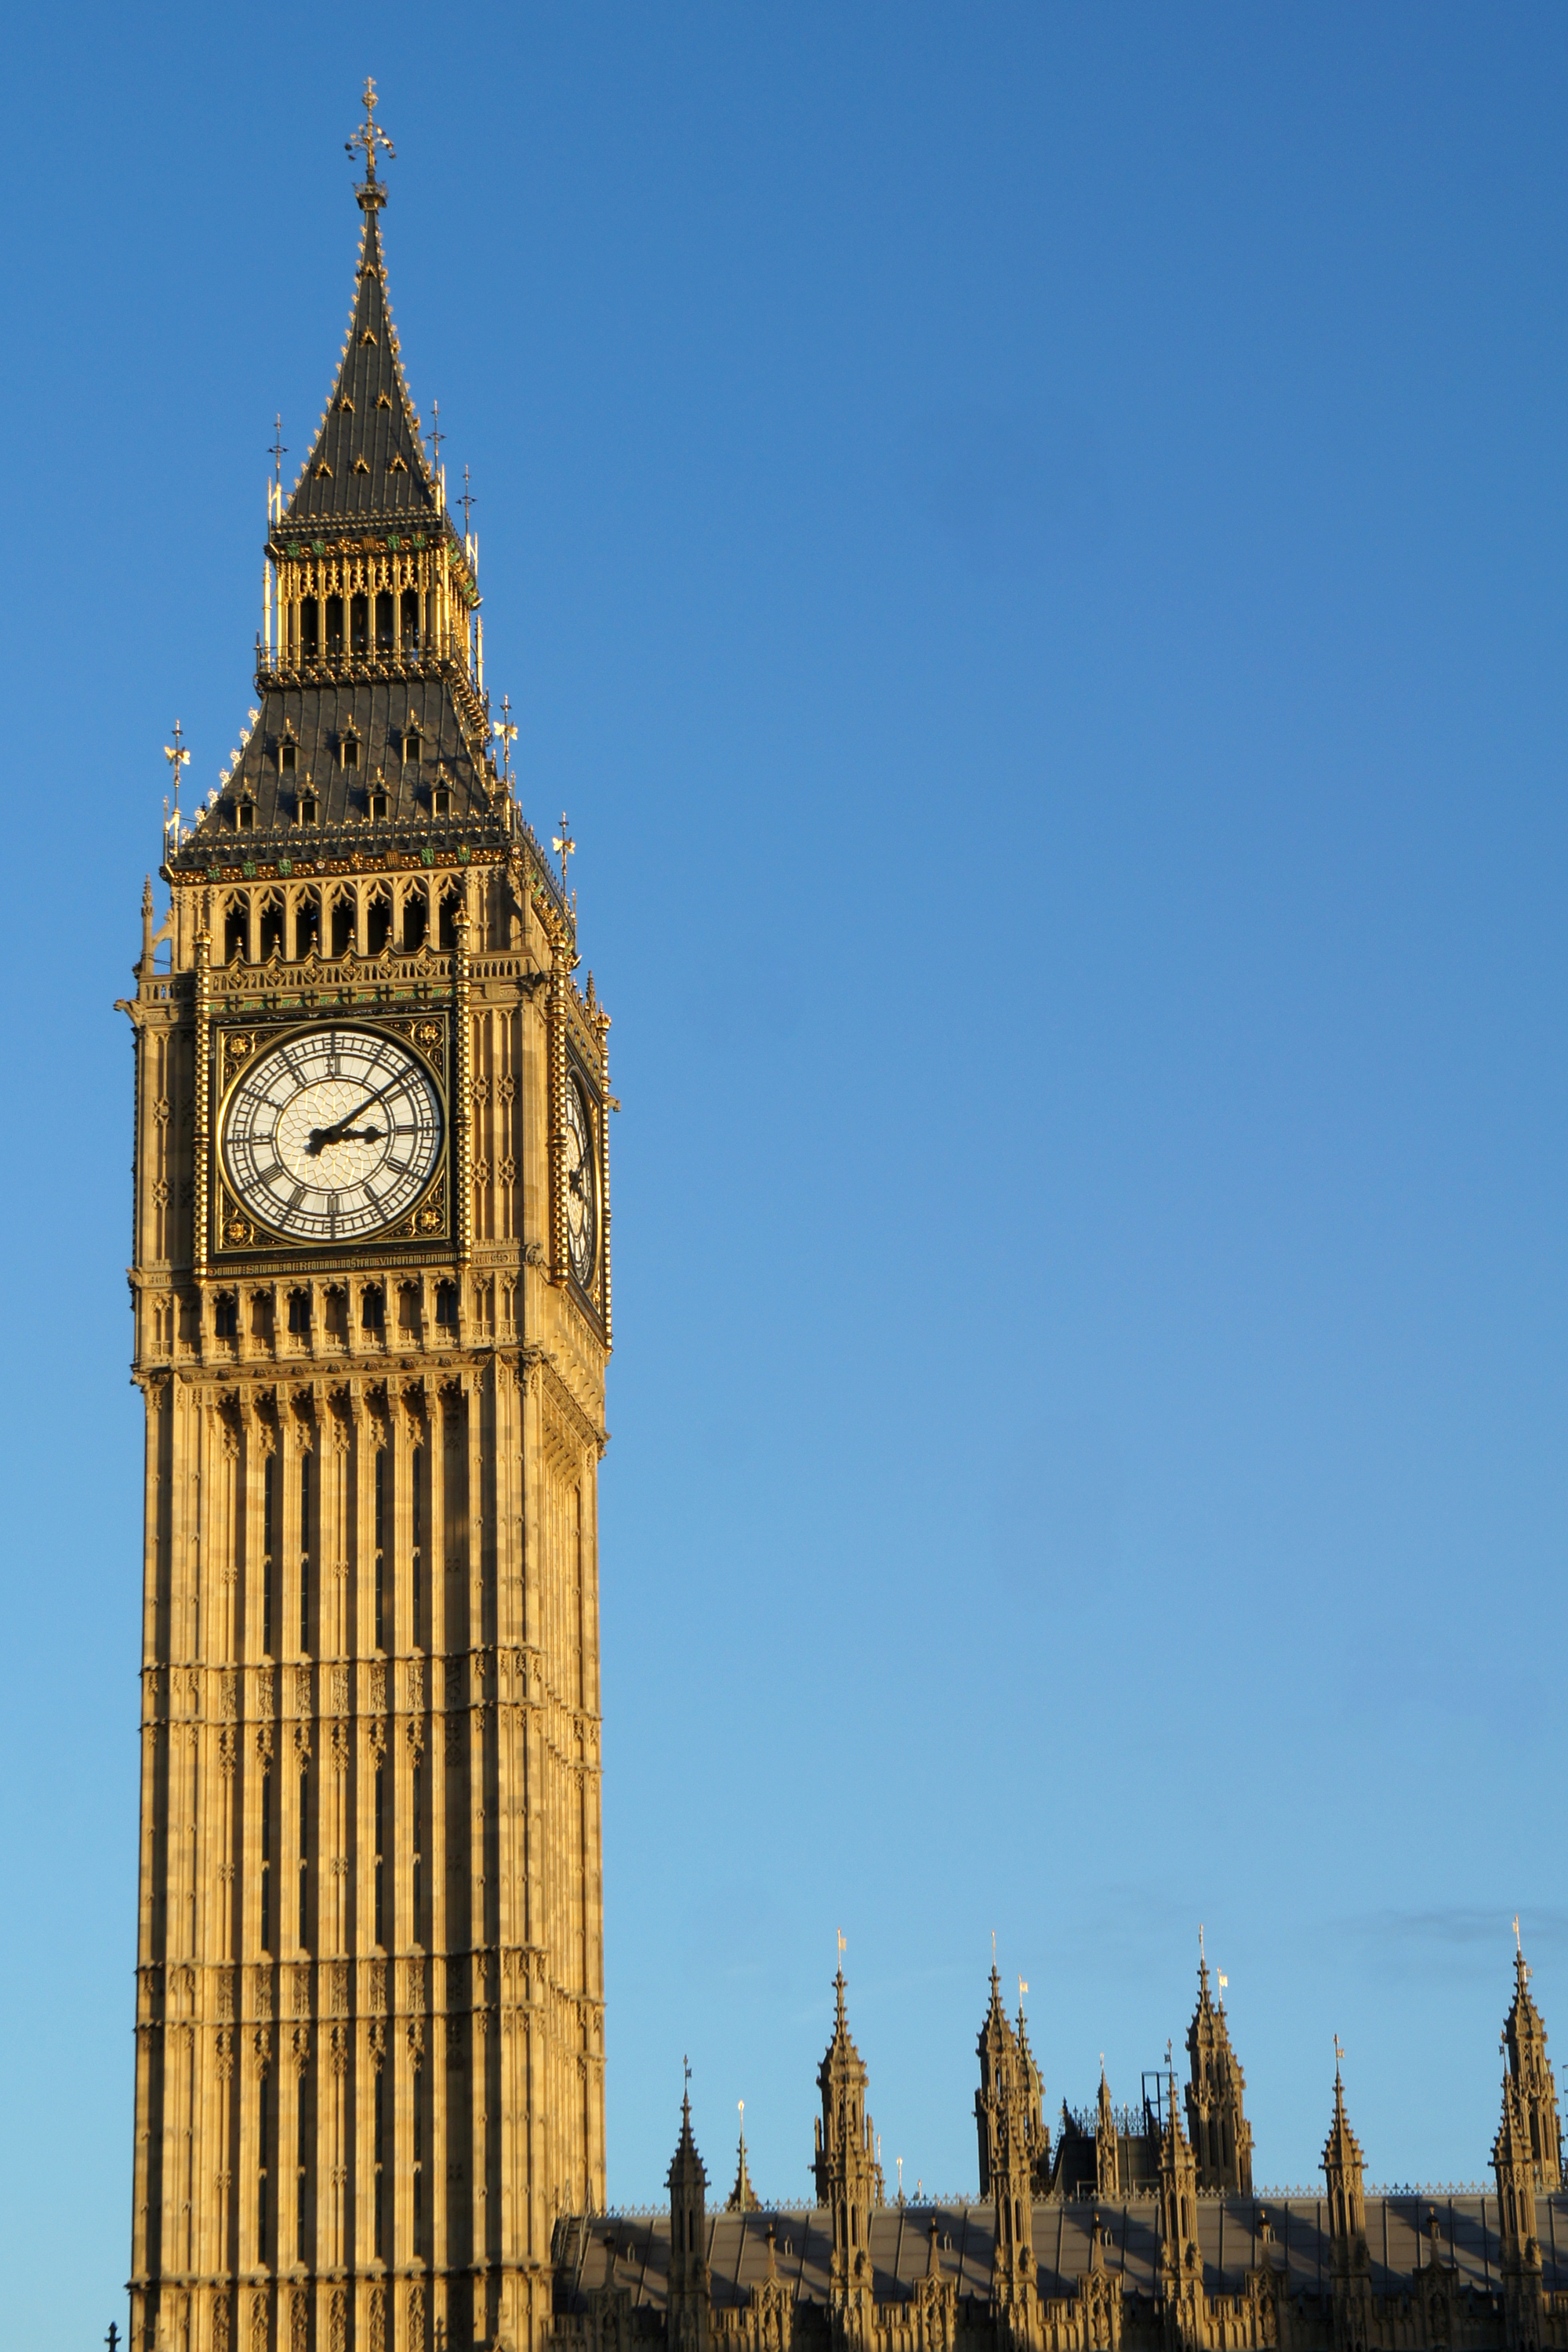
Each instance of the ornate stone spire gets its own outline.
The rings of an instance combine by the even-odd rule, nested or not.
[[[707,2176],[691,2132],[689,2084],[683,2095],[680,2133],[667,2177],[670,2198],[670,2262],[668,2311],[668,2332],[670,2352],[706,2352],[710,2319],[710,2292],[707,2254],[706,2196]]]
[[[1120,2135],[1107,2080],[1102,2054],[1097,2104],[1096,2146],[1096,2193],[1103,2198],[1115,2198],[1121,2194],[1121,2163]]]
[[[1516,1919],[1516,1979],[1513,1999],[1504,2027],[1503,2038],[1510,2074],[1520,2094],[1523,2121],[1536,2186],[1554,2190],[1562,2180],[1561,2128],[1553,2071],[1546,2054],[1547,2032],[1529,1988],[1531,1972],[1517,1939],[1518,1923]]]
[[[874,2126],[866,2109],[868,2074],[847,2028],[845,1979],[841,1964],[835,1979],[836,2010],[834,2032],[818,2072],[822,2116],[816,2126],[815,2175],[819,2203],[828,2210],[832,2242],[829,2286],[834,2327],[842,2340],[868,2341],[872,2325],[872,2274],[869,2252],[870,2215],[883,2201],[882,2170],[877,2159]]]
[[[1200,2189],[1251,2193],[1252,2134],[1242,2109],[1245,2078],[1230,2041],[1222,1994],[1217,2005],[1213,1999],[1200,1927],[1200,1979],[1198,2002],[1186,2036],[1191,2078],[1185,2092],[1185,2105]]]
[[[1010,2140],[1026,2150],[1032,2185],[1037,2193],[1043,2191],[1049,2169],[1049,2133],[1043,2116],[1043,2081],[1030,2052],[1022,2001],[1022,1983],[1016,2027],[1010,2023],[1001,1999],[999,1976],[994,1962],[991,1973],[989,2002],[977,2041],[980,2077],[975,2101],[981,2197],[990,2197],[1005,2120]]]
[[[1360,2145],[1347,2120],[1337,2039],[1333,2114],[1321,2160],[1327,2182],[1331,2236],[1338,2257],[1344,2261],[1367,2259],[1363,2156]]]
[[[983,2080],[976,2104],[984,2166],[994,2212],[991,2305],[1001,2341],[1018,2347],[1039,2343],[1041,2327],[1037,2267],[1033,2248],[1033,2210],[1037,2153],[1044,2134],[1039,2078],[1029,2053],[1022,2003],[1023,1981],[1016,2029],[1008,2025],[1001,2002],[998,1976],[993,1965],[989,2008],[978,2040]]]
[[[732,2212],[750,2212],[761,2210],[761,2202],[755,2193],[750,2179],[743,2127],[743,2102],[740,2102],[742,2120],[739,2137],[737,2171],[734,2185],[726,2202],[725,2210]]]

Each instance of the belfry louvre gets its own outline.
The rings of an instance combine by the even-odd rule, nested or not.
[[[1373,2194],[1336,2074],[1321,2194],[1258,2191],[1241,2068],[1203,1965],[1184,2082],[1146,2075],[1136,2108],[1098,2100],[1052,2130],[1023,2014],[1006,2016],[994,1971],[978,2043],[978,2197],[953,2206],[888,2197],[839,1973],[807,2207],[762,2208],[742,2147],[729,2200],[711,2212],[687,2105],[658,2216],[605,2211],[597,1496],[611,1333],[607,1016],[580,963],[564,819],[552,864],[515,797],[510,714],[486,695],[476,540],[448,510],[437,435],[424,436],[405,381],[381,246],[384,138],[367,84],[353,309],[329,401],[293,487],[270,495],[256,709],[215,793],[165,827],[166,919],[146,887],[134,997],[134,1376],[146,1399],[144,1583],[131,2352],[1089,2352],[1089,2347],[1568,2348],[1568,2207],[1547,2038],[1519,1954],[1490,2189]]]

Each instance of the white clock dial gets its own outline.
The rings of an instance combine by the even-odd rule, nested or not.
[[[278,1234],[321,1245],[360,1240],[382,1231],[409,1213],[430,1181],[441,1158],[444,1124],[440,1094],[426,1065],[399,1040],[373,1031],[336,1026],[299,1033],[258,1056],[233,1089],[224,1118],[221,1150],[229,1185],[250,1215]]]
[[[586,1290],[592,1280],[596,1256],[598,1212],[592,1122],[581,1090],[574,1078],[566,1084],[564,1149],[565,1202],[568,1250],[572,1269],[579,1284]]]

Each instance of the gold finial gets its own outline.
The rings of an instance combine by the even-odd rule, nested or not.
[[[1336,2060],[1336,2082],[1341,2081],[1342,2060],[1344,2049],[1336,2032],[1333,2040]]]
[[[1020,1975],[1017,1980],[1021,2004],[1023,1997],[1028,1992],[1028,1983]]]
[[[502,719],[492,724],[492,734],[502,742],[503,773],[510,781],[510,772],[511,747],[517,737],[518,728],[510,716],[510,697],[503,694],[502,709]]]
[[[837,1940],[839,1966],[842,1967],[842,1959],[847,1948],[847,1940],[841,1927],[837,1933]],[[563,827],[565,820],[563,816]],[[556,844],[558,849],[562,845]]]
[[[362,148],[365,153],[367,184],[374,184],[376,179],[375,160],[377,147],[381,148],[389,159],[395,159],[395,152],[390,138],[374,122],[377,98],[374,79],[367,77],[362,95],[366,110],[365,121],[345,144],[345,152],[352,156],[357,148]]]
[[[566,813],[563,811],[561,818],[561,831],[558,836],[553,837],[552,846],[561,859],[563,887],[563,893],[567,886],[568,859],[576,850],[576,844],[570,835]]]

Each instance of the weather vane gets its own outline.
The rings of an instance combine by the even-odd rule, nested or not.
[[[518,727],[510,719],[510,697],[503,694],[502,709],[502,719],[492,724],[492,734],[501,740],[504,775],[510,780],[511,773],[511,747],[518,734]]]
[[[395,160],[395,152],[390,138],[374,122],[377,98],[374,79],[367,77],[362,95],[366,110],[365,121],[345,144],[345,152],[353,157],[357,148],[362,148],[365,153],[367,182],[374,183],[376,177],[375,160],[377,147],[381,148],[388,158]]]
[[[576,851],[576,844],[570,835],[566,813],[563,811],[561,818],[561,834],[553,838],[553,847],[561,861],[563,891],[567,886],[568,859]]]
[[[1024,1996],[1028,1992],[1028,1983],[1020,1975],[1017,1980],[1021,2004]]]
[[[1336,2032],[1333,2040],[1336,2060],[1336,2080],[1340,2079],[1344,2049]]]
[[[847,1940],[841,1928],[837,1933],[837,1939],[839,1968],[841,1972],[843,1957],[847,1948]]]

